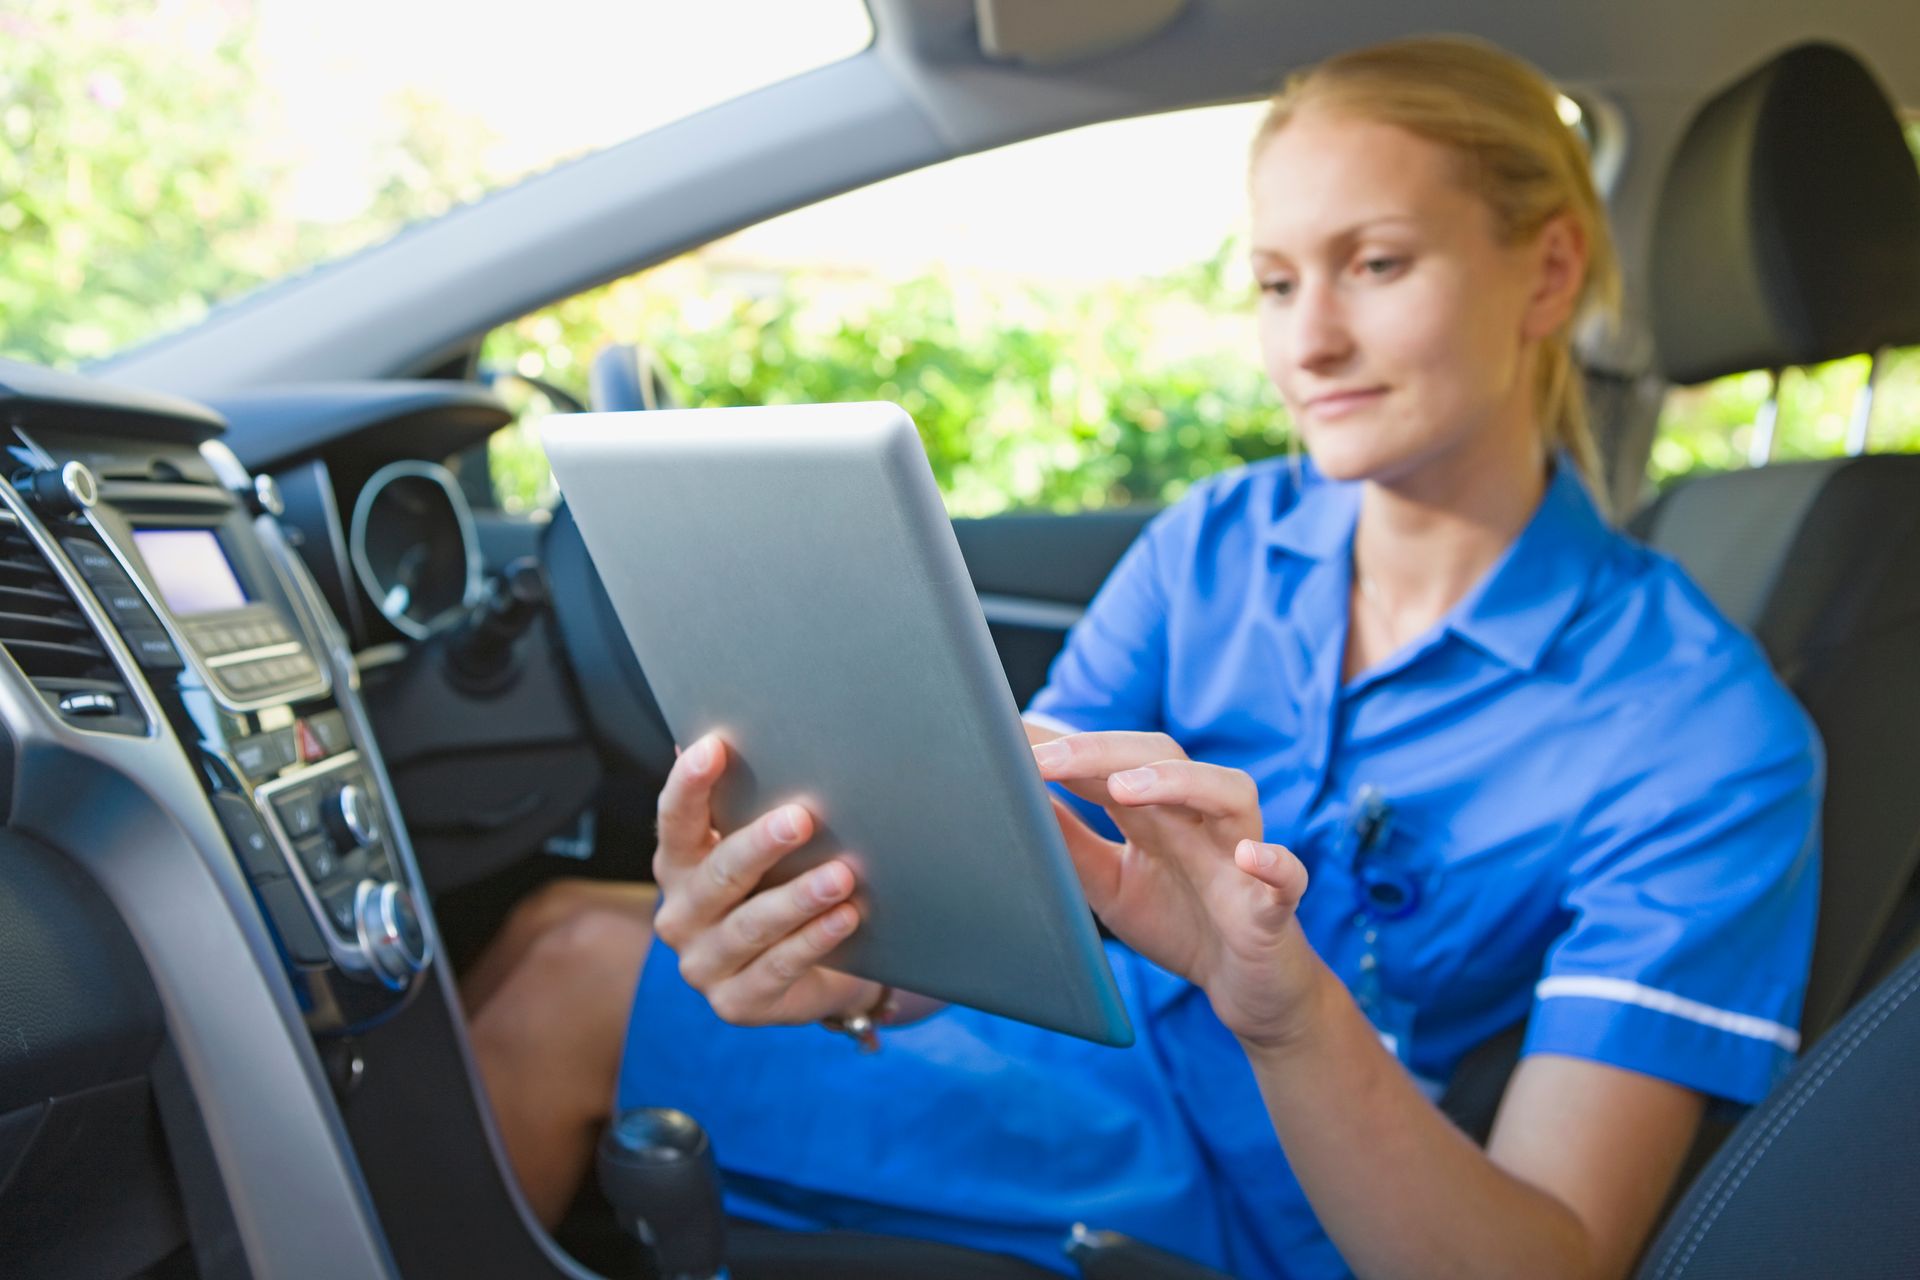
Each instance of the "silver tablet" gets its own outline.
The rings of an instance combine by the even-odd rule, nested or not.
[[[788,799],[802,801],[819,820],[815,840],[786,861],[792,875],[839,851],[857,866],[864,924],[832,963],[861,976],[1112,1045],[1130,1044],[1132,1031],[1019,721],[1019,716],[912,422],[891,403],[581,414],[550,419],[542,432],[549,460],[608,593],[677,742],[719,730],[734,759],[716,802],[718,826],[729,831]]]

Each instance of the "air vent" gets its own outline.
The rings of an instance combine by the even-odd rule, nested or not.
[[[110,732],[143,733],[144,725],[134,700],[94,630],[65,585],[28,534],[10,513],[0,513],[0,644],[55,712],[77,727]]]

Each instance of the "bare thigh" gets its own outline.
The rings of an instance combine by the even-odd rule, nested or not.
[[[540,1220],[550,1226],[562,1216],[588,1170],[598,1132],[609,1117],[634,989],[650,942],[655,891],[652,886],[562,880],[519,905],[493,943],[462,982],[473,1049],[507,1151],[528,1202]]]

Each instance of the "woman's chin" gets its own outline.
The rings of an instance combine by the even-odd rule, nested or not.
[[[1394,469],[1401,459],[1396,452],[1381,448],[1378,442],[1344,436],[1341,431],[1309,432],[1304,444],[1319,474],[1329,480],[1344,482],[1367,480]]]

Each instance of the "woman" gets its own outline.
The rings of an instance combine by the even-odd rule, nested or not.
[[[712,830],[708,797],[727,760],[717,739],[690,745],[662,792],[656,872],[663,896],[630,1025],[619,1101],[685,1107],[713,1134],[735,1211],[775,1223],[928,1235],[1060,1264],[1057,1244],[1072,1221],[1120,1230],[1246,1276],[1617,1276],[1632,1264],[1710,1097],[1756,1100],[1790,1056],[1813,927],[1819,762],[1813,733],[1761,657],[1669,563],[1624,541],[1601,518],[1568,337],[1584,306],[1614,293],[1614,264],[1583,150],[1556,118],[1553,91],[1524,65],[1475,42],[1417,39],[1344,55],[1288,83],[1259,133],[1252,158],[1253,250],[1264,360],[1303,437],[1313,465],[1262,464],[1213,480],[1153,522],[1090,607],[1029,713],[1040,772],[1077,797],[1059,816],[1091,905],[1130,948],[1112,954],[1140,1042],[1120,1053],[882,988],[816,964],[859,926],[851,869],[838,861],[762,894],[750,887],[810,832],[810,815],[791,804],[722,839]],[[1530,1013],[1527,1047],[1484,1152],[1451,1128],[1430,1101],[1467,1048]],[[864,1015],[891,1025],[877,1055],[809,1026],[744,1029]]]

